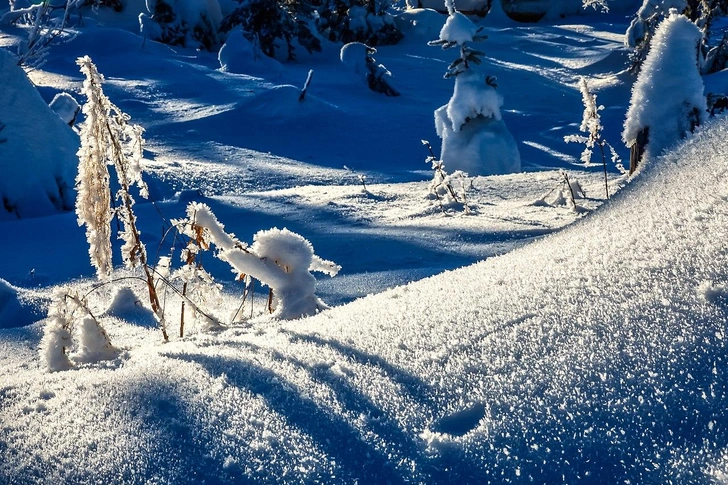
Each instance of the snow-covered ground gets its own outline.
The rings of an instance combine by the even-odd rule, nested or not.
[[[436,37],[445,17],[402,15],[420,22],[407,28],[401,44],[379,48],[375,58],[392,72],[401,97],[378,96],[339,62],[338,46],[324,45],[324,52],[255,76],[220,72],[216,55],[162,46],[117,29],[86,27],[74,41],[55,47],[45,67],[29,74],[48,103],[60,89],[78,95],[82,81],[74,59],[89,54],[108,81],[103,88],[112,101],[146,129],[145,176],[154,204],[137,201],[136,212],[149,253],[156,253],[169,218],[183,218],[188,201],[204,202],[240,240],[250,243],[258,230],[285,226],[311,240],[317,255],[343,266],[338,276],[319,278],[317,295],[334,308],[311,318],[283,323],[261,316],[235,319],[243,289],[225,263],[206,257],[205,266],[224,287],[212,310],[227,326],[214,333],[192,325],[185,338],[163,343],[150,310],[134,305],[126,291],[114,297],[125,283],[144,301],[144,286],[128,279],[93,291],[88,301],[121,354],[116,359],[49,374],[39,352],[47,306],[54,286],[67,283],[85,294],[95,282],[82,229],[77,227],[75,214],[1,221],[0,291],[0,482],[19,483],[510,483],[703,483],[728,480],[726,413],[726,226],[726,123],[718,121],[669,156],[652,164],[605,205],[602,166],[583,167],[578,160],[583,147],[564,143],[563,136],[577,133],[583,108],[577,79],[585,75],[603,105],[604,136],[625,157],[619,138],[634,78],[625,72],[626,54],[621,38],[630,20],[621,15],[565,18],[561,22],[519,26],[497,15],[481,21],[487,35],[483,72],[498,76],[503,118],[518,144],[524,173],[474,178],[467,196],[468,214],[427,197],[431,174],[421,140],[428,139],[439,153],[433,114],[452,94],[453,82],[441,78],[454,54],[425,44]],[[582,184],[588,196],[570,209],[560,169]],[[260,290],[242,314],[261,313],[267,292]],[[309,68],[315,71],[305,102],[297,100]],[[624,183],[615,167],[609,166],[610,193]],[[1,45],[13,45],[19,32],[8,28],[0,33]],[[705,82],[713,90],[726,90],[720,75]]]

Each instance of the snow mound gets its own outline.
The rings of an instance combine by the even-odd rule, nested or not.
[[[404,35],[403,42],[425,42],[437,37],[444,24],[444,18],[442,14],[432,9],[408,9],[395,16],[394,20],[397,27]]]
[[[142,301],[130,287],[121,287],[116,291],[108,308],[104,314],[109,316],[113,316],[128,322],[151,327],[157,327],[157,322],[153,312],[142,304]]]
[[[125,352],[123,366],[44,374],[28,362],[24,371],[4,375],[0,413],[7,437],[2,446],[16,459],[0,461],[0,478],[24,482],[41,477],[68,482],[140,481],[234,483],[238,482],[416,483],[571,483],[585,478],[606,483],[643,482],[647,471],[655,483],[702,482],[725,473],[728,434],[723,417],[728,405],[728,341],[725,326],[728,308],[720,282],[728,280],[728,254],[723,250],[728,219],[728,191],[725,187],[728,121],[704,130],[660,163],[647,166],[640,177],[613,197],[606,207],[566,230],[505,255],[366,298],[307,319],[278,326],[259,325],[162,345],[156,341]],[[37,337],[26,337],[25,345],[37,346]]]
[[[307,94],[304,101],[299,101],[301,88],[291,85],[278,85],[257,94],[251,99],[243,101],[238,107],[243,111],[253,114],[257,117],[265,119],[278,118],[317,117],[323,115],[331,116],[338,112],[339,108],[316,97],[310,92],[315,90],[316,79],[314,72],[312,86]]]
[[[270,77],[275,78],[280,77],[283,67],[280,62],[263,54],[254,44],[244,37],[241,27],[237,27],[229,32],[226,42],[221,48],[218,55],[218,59],[223,72],[254,75],[260,75],[267,78]]]
[[[73,189],[77,163],[76,152],[80,143],[77,135],[53,112],[30,82],[22,69],[16,65],[17,59],[7,51],[0,49],[0,98],[0,169],[2,173],[0,180],[0,197],[3,205],[0,209],[0,220],[43,216],[73,208],[75,193]]]
[[[35,305],[20,294],[18,289],[11,285],[5,280],[0,278],[0,329],[19,327],[28,325],[42,318],[41,310]]]

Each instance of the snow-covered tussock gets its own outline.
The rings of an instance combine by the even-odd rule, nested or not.
[[[61,288],[54,293],[54,301],[49,310],[48,319],[45,325],[43,339],[41,345],[41,354],[50,372],[70,369],[74,365],[69,357],[74,346],[74,334],[77,338],[73,359],[79,362],[96,362],[102,360],[110,360],[116,358],[119,352],[112,344],[106,332],[88,308],[86,300],[74,290],[67,288]]]

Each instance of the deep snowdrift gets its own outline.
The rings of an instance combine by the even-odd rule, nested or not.
[[[162,346],[155,330],[107,317],[107,329],[123,354],[115,361],[47,375],[36,353],[41,325],[4,331],[0,360],[3,375],[0,396],[0,481],[14,483],[41,481],[159,483],[323,481],[327,483],[491,482],[700,483],[728,472],[726,325],[728,314],[726,235],[728,224],[726,173],[728,123],[722,122],[703,131],[680,149],[646,168],[640,177],[598,212],[567,229],[509,254],[357,301],[306,320],[283,324],[262,320],[213,335],[200,335]]]

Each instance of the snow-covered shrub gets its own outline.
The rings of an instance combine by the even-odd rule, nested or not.
[[[218,58],[222,71],[232,73],[271,76],[275,77],[280,76],[282,69],[281,63],[275,59],[267,56],[263,53],[258,44],[252,42],[248,39],[239,25],[229,32],[225,43],[221,48],[218,54]]]
[[[358,42],[352,42],[343,46],[340,52],[340,57],[341,61],[346,67],[357,75],[363,77],[370,90],[377,92],[382,93],[388,96],[399,96],[400,93],[392,86],[391,73],[382,64],[378,64],[373,55],[377,49]]]
[[[167,340],[163,311],[160,304],[151,270],[147,264],[146,248],[142,242],[133,210],[134,199],[129,190],[136,184],[142,197],[148,197],[147,187],[141,177],[142,141],[142,127],[129,124],[130,117],[119,110],[104,94],[102,88],[103,78],[89,57],[85,56],[76,61],[85,77],[82,93],[88,98],[82,109],[86,118],[81,127],[81,146],[78,152],[79,162],[77,181],[78,196],[76,202],[76,211],[80,225],[85,225],[91,263],[95,268],[99,277],[106,278],[111,274],[112,264],[110,235],[111,231],[110,223],[115,215],[124,223],[119,235],[123,241],[122,258],[127,268],[141,267],[144,271],[152,308],[158,318],[165,340]],[[107,165],[114,165],[119,190],[116,195],[120,205],[113,210],[111,206],[110,174]]]
[[[75,197],[74,184],[77,162],[76,153],[79,143],[78,137],[49,107],[32,84],[23,69],[17,65],[17,58],[8,51],[0,49],[0,114],[4,127],[0,133],[0,164],[0,220],[45,216],[59,212],[72,210]]]
[[[218,247],[217,257],[230,264],[241,277],[248,276],[253,277],[269,287],[272,291],[271,308],[274,317],[282,319],[294,319],[314,314],[329,307],[315,295],[316,280],[310,271],[319,271],[335,277],[341,267],[332,262],[324,260],[315,255],[311,243],[301,236],[288,230],[275,228],[255,234],[253,244],[249,247],[224,230],[224,226],[219,222],[208,206],[198,203],[193,203],[188,206],[184,233],[194,239],[198,245],[204,246],[213,243]]]
[[[661,154],[665,149],[690,133],[705,119],[707,109],[706,100],[703,94],[704,86],[699,72],[697,60],[699,44],[702,38],[701,30],[683,15],[672,13],[656,30],[649,53],[633,88],[629,109],[626,116],[622,138],[627,147],[631,147],[630,173],[634,172],[641,160],[648,160]]]
[[[701,74],[710,74],[718,72],[728,67],[728,34],[725,34],[719,43],[708,50],[705,59],[701,68]]]
[[[609,148],[612,160],[622,172],[623,170],[619,157],[613,147],[604,138],[602,134],[603,129],[599,112],[604,109],[604,105],[597,105],[596,100],[596,96],[590,92],[586,79],[581,76],[579,84],[584,106],[583,118],[580,127],[580,131],[588,135],[569,135],[564,137],[565,142],[569,143],[573,142],[585,144],[585,148],[581,155],[581,159],[586,165],[590,165],[594,147],[599,146],[604,172],[605,191],[607,199],[609,196],[608,183],[606,161],[605,146]]]
[[[633,50],[630,55],[631,66],[630,69],[634,74],[639,72],[649,50],[653,36],[657,27],[669,14],[671,9],[675,9],[680,12],[684,12],[687,7],[687,0],[643,0],[643,3],[637,12],[635,17],[631,22],[625,34],[625,45]]]
[[[332,41],[345,43],[360,42],[372,46],[397,44],[404,36],[396,26],[394,19],[388,11],[391,5],[390,0],[322,0],[318,8],[319,20],[319,29],[325,37]]]
[[[74,344],[73,337],[77,333],[78,340],[76,346],[77,351],[74,357],[78,362],[96,362],[102,360],[111,360],[116,358],[120,352],[111,343],[106,332],[91,312],[85,299],[75,291],[69,288],[61,288],[55,292],[53,302],[49,308],[48,318],[45,325],[40,351],[50,371],[67,370],[73,366],[69,355]]]
[[[81,109],[81,108],[77,101],[68,93],[63,92],[56,95],[49,104],[50,108],[67,124],[72,127],[75,123],[77,116]]]
[[[501,174],[517,172],[521,170],[520,155],[515,141],[505,125],[500,110],[504,100],[496,90],[497,85],[493,77],[485,77],[472,68],[480,63],[483,53],[470,47],[470,43],[485,40],[481,33],[482,27],[475,26],[469,18],[454,9],[452,0],[445,0],[450,14],[441,31],[439,39],[428,44],[445,48],[459,47],[460,56],[450,64],[445,78],[455,77],[454,93],[448,103],[435,111],[435,123],[438,136],[443,139],[440,160],[451,169],[464,171],[472,176]]]
[[[63,34],[68,18],[68,14],[73,1],[67,0],[64,5],[54,6],[48,0],[38,3],[10,1],[11,10],[0,17],[0,26],[10,24],[16,24],[23,27],[27,30],[27,39],[19,44],[17,53],[18,64],[27,69],[38,69],[46,62],[50,46]],[[55,13],[59,7],[62,12],[61,16]]]
[[[201,48],[207,50],[212,50],[221,44],[219,29],[223,17],[218,0],[146,0],[146,6],[151,15],[141,14],[139,20],[142,33],[153,40],[172,45]]]
[[[238,6],[221,21],[221,31],[230,33],[237,25],[241,27],[246,38],[258,46],[265,56],[285,61],[294,60],[296,47],[300,46],[310,53],[321,51],[321,41],[316,29],[314,21],[315,12],[309,0],[241,0]]]
[[[435,156],[430,143],[426,140],[421,140],[422,144],[429,150],[429,154],[424,162],[430,164],[433,171],[433,179],[430,184],[429,189],[429,196],[438,201],[440,208],[444,210],[445,206],[462,206],[463,211],[467,214],[471,213],[467,201],[467,191],[473,183],[469,178],[468,174],[459,170],[449,174],[445,171],[444,163]]]

